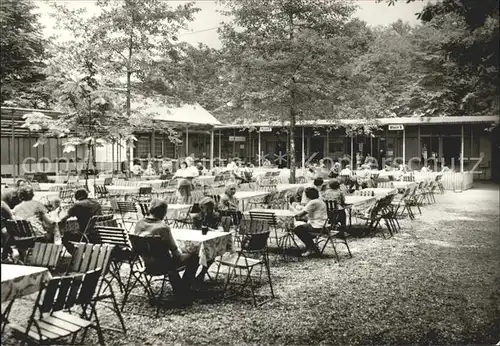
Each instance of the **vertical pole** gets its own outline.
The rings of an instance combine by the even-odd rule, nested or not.
[[[236,139],[235,132],[236,134],[235,129],[234,127],[233,130],[233,156],[232,154],[233,158],[236,157],[236,142],[235,137]]]
[[[406,145],[405,141],[406,137],[406,130],[404,126],[403,128],[403,140],[402,149],[403,151],[402,155],[403,161],[403,165],[407,164],[406,163],[406,151],[405,153]]]
[[[189,132],[188,125],[186,125],[186,145],[185,149],[186,151],[185,156],[187,157],[189,154]]]
[[[221,157],[222,159],[221,152],[222,142],[221,137],[222,139],[221,134],[221,130],[219,130],[219,138],[218,149],[219,163],[221,166]]]
[[[354,152],[354,144],[353,137],[352,133],[350,137],[351,151],[351,159],[350,166],[351,170],[354,170],[355,168],[355,164],[354,159],[355,161]]]
[[[259,128],[258,137],[258,166],[261,167],[262,161],[261,154],[262,156],[261,149],[261,133]]]
[[[156,137],[154,129],[152,132],[151,139],[151,149],[150,147],[151,156],[154,160],[154,158],[156,154]]]
[[[473,157],[475,156],[473,152],[473,128],[471,125],[470,134],[470,152],[469,157]]]
[[[210,168],[211,170],[214,166],[214,130],[212,130],[210,134]]]
[[[421,129],[419,124],[417,127],[417,139],[418,153],[418,157],[421,158],[422,158],[422,151],[421,136]],[[425,162],[423,162],[422,165],[423,167],[425,164]],[[429,153],[429,148],[428,151]]]
[[[370,135],[370,154],[373,158],[373,136],[371,132]]]
[[[460,172],[463,173],[464,171],[464,128],[462,124],[461,129],[461,144],[460,161]]]
[[[302,126],[302,169],[304,170],[305,168],[305,139],[304,126]],[[304,176],[305,176],[305,172],[304,171]]]
[[[115,147],[114,140],[111,144],[111,148],[112,160],[111,164],[112,176],[114,175],[114,167],[115,169],[114,162],[115,162],[114,158],[115,150],[114,152]]]
[[[326,129],[326,143],[324,157],[328,157],[330,152],[329,147],[329,131],[330,133],[328,126]]]
[[[16,162],[15,157],[16,157],[15,153],[18,148],[17,149],[15,144],[14,123],[14,110],[12,110],[11,115],[11,121],[12,131],[11,135],[12,145],[12,153],[11,151],[12,163],[13,173],[12,175],[15,183],[16,175],[16,169],[15,171]]]
[[[249,138],[249,143],[247,149],[247,162],[251,162],[252,154],[252,139],[251,132],[252,131],[248,130]]]

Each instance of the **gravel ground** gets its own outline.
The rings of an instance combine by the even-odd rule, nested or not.
[[[424,207],[422,215],[412,222],[404,219],[401,232],[387,240],[378,235],[350,240],[353,259],[348,259],[342,246],[337,247],[342,256],[340,265],[336,264],[329,248],[326,257],[287,262],[272,256],[272,272],[277,299],[257,308],[239,298],[223,302],[220,298],[221,282],[207,287],[208,293],[190,308],[162,310],[158,319],[154,319],[154,311],[142,297],[134,297],[125,309],[124,316],[128,330],[127,334],[105,331],[106,343],[110,345],[128,345],[277,344],[368,345],[391,344],[494,344],[500,340],[500,279],[499,194],[498,185],[476,184],[475,188],[461,193],[448,192],[437,196],[438,204]],[[17,320],[27,318],[29,303],[15,303],[12,319]],[[99,312],[103,324],[116,324],[116,319],[102,307]],[[1,338],[4,345],[12,345],[17,343],[7,334]],[[95,332],[90,332],[87,343],[97,343]],[[263,286],[259,293],[268,294]]]

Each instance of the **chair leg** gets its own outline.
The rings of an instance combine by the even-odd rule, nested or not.
[[[275,298],[274,291],[272,283],[270,270],[269,257],[267,253],[264,256],[264,265],[266,266],[266,270],[268,278],[272,297]]]

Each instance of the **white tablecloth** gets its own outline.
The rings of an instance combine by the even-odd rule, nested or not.
[[[40,291],[42,284],[48,282],[52,277],[47,268],[21,265],[1,264],[1,301],[2,303],[16,298],[21,296],[25,296]]]
[[[202,234],[200,230],[178,229],[172,229],[172,234],[179,248],[184,252],[198,254],[200,258],[199,264],[207,268],[209,261],[214,260],[216,257],[221,256],[225,253],[231,250],[231,244],[232,234],[230,233],[214,231],[210,231],[205,235]]]

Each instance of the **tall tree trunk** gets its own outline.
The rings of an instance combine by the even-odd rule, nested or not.
[[[289,133],[290,131],[289,138],[289,145],[290,167],[290,183],[294,184],[296,181],[296,166],[295,135],[296,117],[296,113],[295,106],[292,104],[290,108],[290,120]],[[292,90],[292,96],[294,97],[293,92]]]
[[[127,81],[126,102],[126,107],[127,117],[130,118],[131,114],[131,72],[127,70]],[[130,168],[132,165],[131,160],[130,149],[132,145],[132,139],[128,139],[126,145],[126,152],[127,166],[128,168],[126,173],[128,178],[129,176],[130,178]]]
[[[90,164],[92,149],[91,151],[92,144],[90,140],[87,145],[87,159],[85,171],[85,186],[87,190],[88,191],[89,191],[88,180],[88,175]]]

